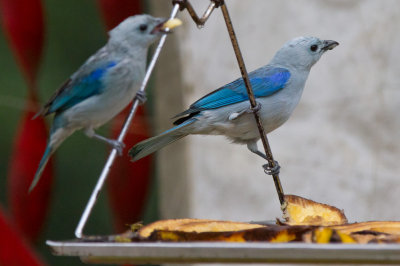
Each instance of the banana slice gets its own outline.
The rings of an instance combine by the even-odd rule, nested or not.
[[[149,237],[154,231],[158,230],[162,230],[176,232],[192,232],[196,233],[209,232],[221,232],[236,231],[252,229],[257,228],[264,227],[263,225],[238,222],[228,221],[224,221],[201,219],[172,219],[166,220],[157,221],[153,223],[143,227],[139,231],[139,237],[145,238]]]
[[[311,225],[326,226],[346,224],[347,220],[345,216],[343,211],[333,206],[316,202],[308,199],[293,195],[285,195],[285,203],[283,207],[284,215],[285,220],[287,225]]]
[[[164,23],[161,29],[167,29],[165,28],[172,29],[181,25],[182,25],[182,21],[180,19],[174,18],[169,20]]]

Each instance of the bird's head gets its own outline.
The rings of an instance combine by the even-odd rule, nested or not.
[[[162,18],[158,18],[145,14],[141,15],[137,15],[129,17],[122,22],[117,26],[109,32],[110,37],[110,41],[115,42],[123,42],[131,45],[147,47],[160,37],[164,33],[168,33],[170,29],[180,25],[180,21],[176,22],[177,19],[174,20],[175,23],[169,23],[172,21]]]
[[[272,63],[287,66],[291,66],[297,68],[301,68],[309,70],[320,58],[326,51],[331,50],[336,47],[339,43],[335,41],[331,40],[321,40],[315,37],[299,37],[289,41],[277,52],[272,61]]]

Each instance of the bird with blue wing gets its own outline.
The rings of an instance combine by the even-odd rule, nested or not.
[[[164,33],[168,33],[171,28],[181,25],[178,19],[168,20],[161,18],[156,18],[145,14],[129,17],[109,32],[109,39],[105,46],[100,49],[85,62],[54,94],[37,115],[47,115],[55,113],[47,146],[36,173],[29,189],[30,192],[37,184],[49,158],[64,140],[77,130],[83,129],[86,135],[107,143],[117,150],[121,155],[124,144],[116,140],[109,139],[95,133],[95,129],[106,123],[121,111],[136,97],[143,103],[146,97],[139,89],[145,74],[148,47]]]
[[[257,103],[256,109],[250,108],[249,101],[244,81],[240,78],[208,94],[191,105],[189,109],[175,116],[177,119],[174,123],[174,127],[156,136],[143,141],[137,144],[128,152],[134,162],[138,160],[190,134],[223,135],[233,142],[246,145],[250,151],[266,159],[266,155],[257,149],[257,141],[261,138],[252,112],[257,111],[260,117],[266,133],[273,131],[287,121],[300,100],[304,86],[312,66],[316,63],[325,52],[337,46],[338,42],[330,40],[323,40],[313,37],[299,37],[285,43],[268,64],[249,73],[249,78]],[[269,173],[273,173],[272,168]]]

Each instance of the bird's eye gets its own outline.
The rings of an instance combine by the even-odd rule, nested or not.
[[[142,24],[139,26],[139,30],[143,32],[146,31],[148,26],[146,24]]]
[[[310,49],[313,53],[314,52],[318,49],[318,45],[315,45],[315,44],[311,46]]]

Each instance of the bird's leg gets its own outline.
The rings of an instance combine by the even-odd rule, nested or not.
[[[261,104],[258,102],[256,102],[257,104],[254,108],[250,106],[250,107],[239,112],[237,112],[230,114],[229,119],[231,121],[236,119],[242,115],[246,113],[257,113],[261,108]]]
[[[135,97],[139,102],[139,103],[143,105],[147,100],[146,93],[143,91],[139,90],[136,94]]]
[[[113,147],[113,148],[117,150],[118,155],[121,156],[123,155],[123,150],[125,146],[125,144],[124,143],[117,140],[109,139],[100,135],[96,134],[94,130],[91,128],[85,130],[85,133],[88,137],[97,139],[106,143]]]
[[[269,164],[265,164],[263,165],[264,171],[266,174],[271,175],[278,175],[280,171],[280,166],[278,162],[276,161],[274,161],[274,167],[270,167]],[[260,151],[258,150],[256,142],[252,142],[247,144],[248,149],[253,153],[259,156],[268,161],[268,159],[266,155]]]

